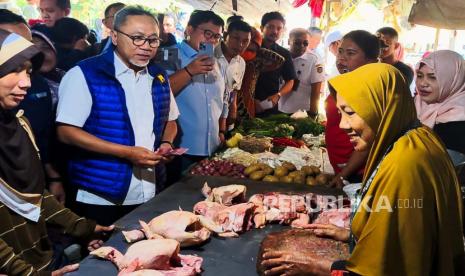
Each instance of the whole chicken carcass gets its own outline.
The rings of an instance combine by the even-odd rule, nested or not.
[[[230,206],[237,203],[242,203],[246,201],[246,196],[245,198],[246,191],[246,187],[243,185],[236,185],[236,184],[218,187],[211,189],[205,181],[205,183],[202,189],[202,194],[206,197],[205,201],[214,202],[227,206]]]
[[[150,239],[166,238],[178,241],[182,247],[197,245],[207,240],[210,236],[210,231],[201,224],[199,217],[191,212],[183,211],[170,211],[154,218],[148,223],[141,221],[140,222],[142,230],[123,231],[123,235],[127,242],[134,242],[145,238]]]
[[[254,205],[253,203],[243,203],[230,206],[225,206],[215,202],[201,201],[194,206],[194,212],[199,215],[199,217],[203,225],[213,232],[217,233],[220,237],[237,237],[239,233],[249,230],[253,225],[252,221]]]
[[[115,248],[106,246],[102,247],[91,252],[90,254],[98,257],[112,261],[118,268],[120,275],[170,275],[183,276],[196,275],[201,272],[201,267],[203,260],[201,257],[190,255],[179,255],[180,245],[176,240],[168,239],[156,239],[154,240],[146,240],[140,241],[130,246],[124,255]]]

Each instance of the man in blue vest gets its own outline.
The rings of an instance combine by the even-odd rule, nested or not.
[[[98,56],[82,61],[65,75],[60,85],[57,118],[59,125],[57,129],[59,140],[76,148],[69,166],[70,181],[79,188],[76,199],[79,211],[104,225],[110,224],[136,207],[154,197],[155,193],[161,190],[161,182],[158,176],[162,175],[160,166],[169,159],[156,152],[158,149],[169,150],[177,133],[176,120],[179,114],[165,71],[150,61],[155,55],[160,42],[158,22],[152,14],[139,7],[129,6],[119,11],[114,17],[114,29],[111,35],[113,46]]]

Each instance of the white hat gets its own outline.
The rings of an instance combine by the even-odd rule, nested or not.
[[[343,34],[339,31],[337,30],[327,34],[327,35],[325,39],[325,46],[328,47],[334,42],[342,39],[343,38]]]

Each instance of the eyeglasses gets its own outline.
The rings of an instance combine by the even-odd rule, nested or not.
[[[158,37],[148,38],[144,36],[137,36],[139,35],[134,36],[130,35],[115,29],[115,31],[124,35],[131,39],[134,45],[139,47],[144,45],[147,42],[151,48],[156,48],[160,46],[160,43],[163,41]]]
[[[216,40],[221,40],[223,36],[222,35],[218,33],[214,33],[213,31],[207,29],[199,28],[201,27],[197,28],[201,30],[204,32],[204,35],[206,39],[210,39],[212,38]]]

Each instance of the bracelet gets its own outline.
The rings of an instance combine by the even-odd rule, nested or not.
[[[184,69],[186,72],[190,77],[191,79],[193,76],[193,74],[187,69],[187,65],[185,68],[184,66]]]
[[[282,95],[279,91],[277,94],[281,99]]]

